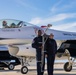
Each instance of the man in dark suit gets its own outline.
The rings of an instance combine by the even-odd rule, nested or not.
[[[57,50],[57,46],[56,41],[52,38],[54,38],[54,34],[53,36],[52,32],[46,42],[46,46],[47,58],[47,67],[48,75],[53,75],[53,69],[54,67],[53,64],[54,66],[55,54]]]
[[[43,67],[41,67],[41,62],[42,50],[42,31],[40,30],[38,30],[38,36],[34,38],[32,43],[32,47],[36,49],[36,54],[37,66],[37,75],[43,75],[43,72],[41,70],[43,69],[43,71],[44,71],[45,58],[45,56],[43,62]],[[41,69],[41,68],[42,68],[42,69]]]

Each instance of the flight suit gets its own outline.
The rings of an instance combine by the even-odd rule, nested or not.
[[[55,40],[53,39],[48,38],[46,42],[46,46],[47,56],[47,69],[48,75],[53,75],[53,67],[55,58],[55,54],[57,50],[57,45]]]
[[[32,46],[33,48],[36,48],[36,60],[37,60],[37,75],[43,75],[43,72],[41,72],[41,53],[42,53],[42,49],[38,47],[40,47],[42,46],[42,36],[38,36],[38,37],[34,38],[33,42],[32,42]],[[45,65],[45,59],[43,60],[43,66],[42,69],[44,70],[44,65]],[[44,57],[44,58],[46,58]],[[44,55],[45,56],[45,55]]]

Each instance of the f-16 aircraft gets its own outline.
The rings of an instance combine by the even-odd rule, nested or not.
[[[15,57],[10,55],[8,51],[8,48],[4,45],[0,45],[0,69],[8,68],[9,70],[13,70],[16,65],[20,65],[20,63],[19,59]]]
[[[72,65],[75,60],[76,54],[75,55],[76,49],[76,33],[74,32],[68,32],[55,30],[51,29],[47,29],[47,32],[45,27],[40,27],[26,22],[17,20],[9,19],[3,19],[1,20],[0,21],[0,26],[1,24],[2,28],[0,28],[0,44],[3,45],[7,45],[8,49],[10,54],[14,56],[19,58],[22,65],[21,72],[21,73],[26,74],[28,71],[28,67],[27,69],[26,62],[29,60],[33,60],[31,59],[35,58],[36,54],[35,49],[31,47],[31,45],[29,44],[31,44],[34,37],[37,36],[37,31],[40,30],[41,30],[43,34],[44,34],[46,30],[46,34],[49,35],[51,33],[55,34],[54,35],[54,39],[56,40],[58,48],[57,55],[58,56],[60,57],[64,55],[67,56],[69,61],[66,63],[65,62],[64,69],[66,71],[71,71],[72,69]],[[73,61],[71,57],[75,58],[74,59]],[[47,27],[49,26],[48,24]]]

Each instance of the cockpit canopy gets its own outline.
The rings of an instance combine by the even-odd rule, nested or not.
[[[26,26],[31,26],[32,24],[22,21],[11,19],[3,19],[1,20],[0,21],[0,28],[18,28]]]

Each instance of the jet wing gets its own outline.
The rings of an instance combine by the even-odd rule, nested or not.
[[[49,28],[46,32],[46,34],[50,35],[48,34],[53,33],[54,35],[54,39],[59,40],[76,40],[76,33],[75,32],[71,32],[61,31],[50,29]],[[45,32],[45,29],[44,30]]]

